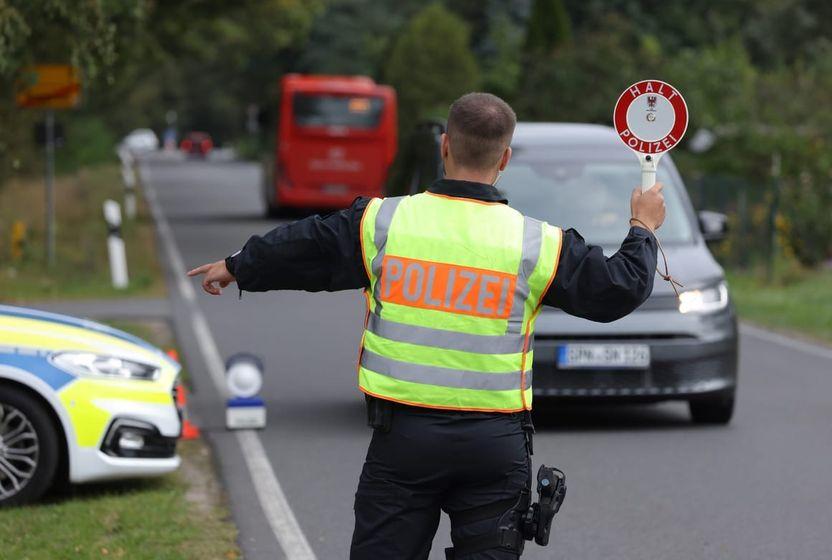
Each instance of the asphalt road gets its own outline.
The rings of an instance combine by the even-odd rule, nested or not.
[[[739,402],[736,416],[730,427],[693,427],[681,403],[646,406],[569,408],[537,419],[535,467],[542,462],[559,466],[567,472],[569,493],[557,521],[552,545],[545,550],[530,543],[523,558],[613,559],[810,559],[829,557],[832,546],[832,354],[792,345],[746,330],[742,338]],[[288,292],[238,295],[230,288],[221,298],[198,294],[196,301],[224,358],[237,351],[253,351],[264,359],[267,368],[263,395],[268,404],[269,426],[258,436],[302,530],[318,559],[346,558],[351,534],[353,495],[371,432],[364,424],[363,398],[357,390],[354,366],[363,318],[362,297],[358,291],[333,294]],[[267,231],[277,223],[263,220],[259,192],[259,169],[253,165],[229,162],[150,161],[145,164],[146,173],[187,268],[223,257],[238,249],[252,233]],[[223,403],[211,383],[189,322],[189,311],[172,288],[172,309],[196,390],[196,412],[217,452],[246,558],[278,558],[284,556],[264,516],[238,447],[223,426]],[[443,520],[430,557],[440,559],[449,543],[447,522]]]

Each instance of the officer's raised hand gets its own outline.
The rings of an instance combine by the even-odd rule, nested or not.
[[[189,271],[186,275],[193,277],[204,274],[202,281],[202,287],[205,292],[212,295],[221,295],[222,289],[227,287],[230,283],[235,282],[235,278],[228,270],[224,259],[215,262],[202,265]]]
[[[652,188],[644,192],[638,187],[632,192],[631,199],[631,225],[645,227],[653,232],[661,226],[665,218],[666,208],[663,194],[661,192],[664,186],[660,183],[656,183]]]

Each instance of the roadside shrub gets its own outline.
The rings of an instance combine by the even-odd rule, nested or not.
[[[56,150],[56,166],[58,172],[68,172],[101,163],[115,161],[115,149],[118,139],[109,126],[99,117],[87,115],[72,116],[64,117],[65,113],[58,113],[57,120],[64,123],[66,137],[64,143]]]
[[[819,177],[807,171],[801,174],[799,178],[785,189],[782,196],[782,210],[785,221],[784,228],[787,233],[784,237],[789,248],[801,264],[810,267],[815,267],[832,256],[832,193],[828,176]]]

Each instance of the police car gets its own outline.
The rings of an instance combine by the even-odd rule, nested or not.
[[[36,499],[56,481],[65,480],[76,483],[126,477],[160,475],[176,469],[180,462],[175,449],[182,424],[173,393],[180,367],[159,349],[132,335],[94,322],[23,308],[0,305],[0,506],[22,504]]]

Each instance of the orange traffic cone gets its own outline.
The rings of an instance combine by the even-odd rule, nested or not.
[[[182,426],[181,439],[188,440],[196,439],[200,436],[200,432],[197,426],[188,419],[187,410],[187,401],[186,390],[183,384],[179,383],[176,386],[176,404],[182,414]]]

